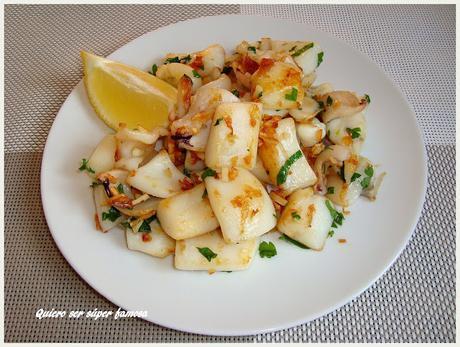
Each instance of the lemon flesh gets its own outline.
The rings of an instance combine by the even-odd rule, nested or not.
[[[82,51],[81,55],[84,69],[84,81],[88,97],[97,115],[110,127],[115,130],[119,130],[119,124],[124,123],[131,129],[141,126],[149,131],[158,126],[168,126],[168,114],[174,109],[177,97],[177,90],[167,83],[150,74],[129,66],[119,63]]]

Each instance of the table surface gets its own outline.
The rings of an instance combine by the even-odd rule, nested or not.
[[[297,342],[455,342],[455,337],[455,74],[455,5],[166,5],[5,5],[5,290],[5,342]],[[309,24],[342,39],[364,53],[385,70],[412,105],[423,132],[428,156],[428,190],[421,218],[408,245],[396,262],[375,284],[351,302],[336,311],[306,324],[272,333],[241,337],[213,337],[184,333],[164,328],[139,319],[111,320],[35,319],[37,309],[88,310],[95,308],[113,311],[117,308],[87,285],[66,262],[54,243],[42,212],[39,181],[42,152],[49,129],[63,101],[82,77],[79,50],[83,48],[104,56],[144,33],[168,24],[191,18],[232,13],[271,16]]]

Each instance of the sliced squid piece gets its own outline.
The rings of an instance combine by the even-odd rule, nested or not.
[[[301,101],[303,99],[304,93],[301,82],[301,71],[292,65],[287,63],[280,62],[276,62],[270,59],[263,59],[257,71],[251,76],[251,83],[252,87],[251,92],[253,99],[262,103],[265,108],[272,109],[290,109],[300,107]]]
[[[196,237],[180,241],[176,241],[176,247],[174,263],[175,267],[180,270],[206,270],[210,273],[217,271],[235,271],[247,269],[251,263],[255,253],[258,243],[258,239],[254,238],[250,240],[242,241],[237,244],[229,244],[225,242],[220,231],[216,230],[209,233]]]
[[[322,83],[322,84],[315,86],[311,86],[308,91],[308,94],[312,96],[318,96],[333,92],[334,90],[334,88],[332,84],[328,83]]]
[[[202,85],[202,80],[196,70],[190,66],[184,64],[178,63],[170,63],[163,65],[159,66],[157,71],[156,76],[161,79],[175,87],[177,87],[181,78],[185,74],[192,80],[193,84],[193,93]]]
[[[149,225],[151,231],[147,233],[141,232],[134,232],[128,228],[125,232],[128,249],[145,253],[155,257],[163,258],[171,254],[174,254],[175,248],[175,241],[166,234],[162,229],[157,220],[153,220]]]
[[[313,72],[309,74],[304,76],[302,79],[302,86],[307,89],[310,88],[316,79],[317,76],[315,72]]]
[[[118,169],[128,170],[129,171],[138,169],[143,160],[143,157],[133,157],[129,158],[122,158],[115,163],[114,167]]]
[[[275,110],[263,108],[263,115],[266,116],[272,116],[272,117],[276,116],[283,117],[287,115],[290,111],[291,110],[285,109],[275,109]]]
[[[192,80],[188,76],[184,74],[180,79],[178,84],[177,95],[176,116],[180,118],[184,116],[188,111],[190,107],[192,94],[193,84]]]
[[[203,85],[197,91],[197,93],[205,89],[211,88],[216,89],[221,89],[230,90],[231,88],[231,82],[230,78],[226,75],[222,73],[219,78]]]
[[[95,205],[97,222],[100,227],[102,232],[106,232],[116,226],[120,223],[126,219],[116,208],[112,207],[107,204],[107,200],[108,198],[102,185],[97,185],[93,187],[93,196]]]
[[[137,129],[129,129],[125,126],[122,126],[120,130],[116,133],[115,137],[119,140],[124,141],[136,141],[144,144],[151,145],[155,143],[160,137],[168,135],[167,129],[160,127],[156,127],[151,132],[139,126]]]
[[[314,184],[316,181],[316,176],[300,149],[296,134],[296,129],[294,120],[288,117],[281,120],[272,119],[265,122],[262,127],[260,136],[263,142],[259,149],[259,154],[262,160],[264,167],[269,171],[270,180],[278,185],[288,193],[300,188],[304,188]]]
[[[276,220],[274,207],[268,194],[258,179],[248,171],[242,168],[233,168],[234,173],[232,179],[226,182],[222,179],[214,177],[209,177],[205,178],[205,184],[211,206],[219,222],[225,241],[229,243],[235,243],[257,237],[271,230],[276,224]]]
[[[261,181],[268,184],[273,184],[276,182],[271,182],[268,172],[263,165],[263,163],[260,157],[258,156],[257,155],[255,167],[251,170],[252,175],[253,174]]]
[[[310,147],[321,141],[325,137],[326,133],[326,125],[322,123],[316,118],[313,118],[304,123],[297,123],[296,128],[298,137],[302,145],[306,147]]]
[[[376,181],[375,167],[367,158],[353,154],[348,159],[343,162],[343,170],[335,170],[331,167],[328,171],[327,180],[327,189],[328,193],[327,197],[331,199],[334,203],[344,207],[348,207],[354,203],[363,192],[363,190],[368,190],[375,187],[375,183],[380,184],[381,182]],[[384,179],[379,176],[379,180]]]
[[[219,105],[216,109],[212,123],[210,132],[206,147],[205,158],[205,162],[208,167],[215,169],[238,166],[243,168],[252,169],[255,164],[257,155],[258,137],[260,125],[262,108],[260,104],[248,102],[250,103],[226,103]]]
[[[118,208],[119,211],[126,215],[131,217],[142,218],[148,215],[152,215],[158,208],[158,204],[160,203],[161,199],[155,198],[149,198],[149,199],[136,205],[132,208]]]
[[[278,222],[277,227],[279,231],[293,239],[314,250],[322,250],[325,244],[333,220],[330,212],[326,204],[327,199],[322,196],[313,194],[313,188],[309,188],[296,191],[290,195],[288,202],[283,211]]]
[[[194,59],[201,61],[203,69],[205,74],[208,75],[217,68],[218,72],[222,71],[224,65],[225,59],[225,51],[223,47],[218,44],[214,44],[199,52],[195,52],[196,58]],[[194,65],[192,61],[192,65]]]
[[[343,165],[343,162],[349,159],[351,155],[350,148],[338,145],[332,145],[327,147],[326,147],[316,159],[314,166],[314,171],[317,175],[318,179],[316,186],[316,190],[321,194],[326,194],[326,175],[328,171],[331,166],[340,167]]]
[[[289,114],[297,121],[305,121],[314,117],[322,110],[318,102],[312,98],[305,96],[302,101],[302,103],[300,107],[289,110]]]
[[[224,103],[239,102],[239,99],[233,94],[226,89],[216,88],[205,88],[199,90],[192,98],[192,104],[190,109],[189,114],[194,114],[205,111],[205,110],[214,111],[219,104]]]
[[[132,173],[127,179],[127,183],[145,193],[162,198],[167,198],[181,191],[181,186],[179,181],[184,179],[186,176],[181,173],[173,164],[168,154],[165,150],[161,150],[152,160]]]
[[[114,135],[107,135],[100,141],[91,155],[88,161],[88,166],[95,171],[94,175],[110,170],[114,167],[115,161],[115,155],[117,146],[116,144],[116,140]]]
[[[180,240],[190,238],[207,233],[214,230],[220,226],[212,210],[208,199],[205,193],[205,184],[199,184],[193,188],[161,201],[158,206],[157,216],[164,231],[171,237],[176,240]]]
[[[192,171],[200,171],[204,169],[205,169],[204,157],[204,153],[200,152],[198,152],[187,150],[184,165],[187,170]]]
[[[327,123],[327,129],[328,137],[333,143],[346,146],[351,146],[354,153],[360,153],[362,145],[366,138],[367,130],[365,117],[362,112],[360,112],[353,115],[334,119]]]
[[[322,103],[324,110],[322,114],[322,118],[323,122],[327,123],[336,118],[343,117],[351,116],[364,110],[368,103],[365,98],[360,99],[356,94],[348,91],[334,91],[329,93],[321,95],[317,97],[317,101]]]
[[[320,65],[323,56],[323,52],[321,48],[317,43],[309,42],[305,42],[300,45],[290,52],[292,56],[297,64],[303,71],[304,75],[308,75],[314,72],[316,68]]]

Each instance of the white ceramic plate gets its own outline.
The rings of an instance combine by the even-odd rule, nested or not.
[[[426,160],[422,138],[413,113],[401,93],[378,67],[365,56],[339,40],[306,25],[263,17],[235,16],[218,16],[177,23],[143,35],[114,52],[109,58],[146,70],[168,52],[184,52],[198,50],[217,42],[229,50],[242,40],[256,40],[262,37],[290,40],[313,40],[319,42],[325,53],[324,61],[319,70],[319,82],[331,82],[337,88],[370,94],[372,101],[367,111],[368,137],[363,153],[388,172],[376,203],[363,199],[352,206],[352,213],[321,252],[303,250],[275,238],[278,255],[270,259],[260,259],[258,254],[248,271],[228,273],[185,272],[173,269],[173,256],[162,260],[127,249],[123,231],[116,229],[105,235],[95,230],[93,219],[93,205],[88,176],[77,171],[81,158],[88,156],[98,142],[109,130],[95,115],[87,99],[83,84],[79,83],[62,106],[51,129],[44,152],[41,176],[42,199],[47,222],[57,245],[64,256],[81,277],[106,298],[124,309],[148,311],[148,320],[164,326],[189,332],[216,335],[244,335],[266,332],[294,326],[319,317],[347,303],[379,278],[394,261],[407,243],[420,215],[426,187]],[[345,238],[347,243],[339,244],[337,238]]]

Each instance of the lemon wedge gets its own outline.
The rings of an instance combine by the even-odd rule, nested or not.
[[[119,124],[124,123],[131,129],[141,126],[149,131],[158,126],[168,126],[168,114],[175,106],[177,95],[177,90],[169,84],[150,74],[129,66],[116,62],[82,51],[81,55],[84,69],[84,82],[89,100],[98,116],[110,127],[115,130],[119,130]]]

